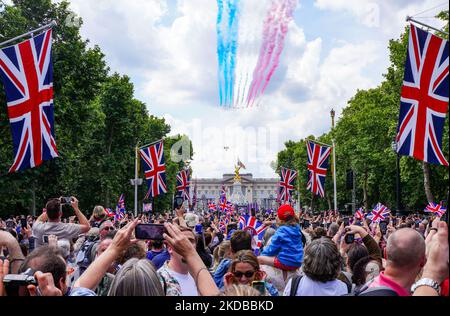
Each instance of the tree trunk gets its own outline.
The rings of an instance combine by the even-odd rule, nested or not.
[[[36,216],[36,184],[33,180],[32,185],[32,207],[31,205],[32,211],[32,215],[35,216]]]
[[[111,153],[111,151],[113,140],[114,132],[114,128],[112,128],[110,133],[108,146],[107,147],[107,156],[109,157]],[[107,181],[106,185],[105,196],[105,205],[110,206],[110,191],[109,184]],[[107,170],[104,170],[105,174],[107,174]]]
[[[429,164],[427,162],[423,162],[424,183],[424,187],[426,196],[429,203],[432,202],[434,202],[434,197],[432,193],[431,188],[430,178],[431,172]]]
[[[312,193],[311,203],[310,207],[312,212],[313,209],[315,196],[314,193]]]
[[[368,194],[367,190],[368,190],[367,186],[368,178],[367,169],[364,173],[363,188],[363,201],[365,209],[368,210],[369,206],[368,201]]]
[[[327,209],[332,210],[332,208],[333,210],[332,205],[330,194],[326,194],[327,196],[328,207],[330,207]]]

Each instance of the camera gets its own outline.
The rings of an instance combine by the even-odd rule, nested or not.
[[[351,244],[353,243],[355,239],[355,235],[353,234],[347,234],[345,237],[345,243],[347,244]]]
[[[184,199],[182,197],[178,196],[176,196],[174,200],[174,202],[173,209],[176,210],[181,208],[184,202]]]
[[[19,294],[19,287],[24,286],[33,285],[37,286],[38,284],[35,278],[34,277],[34,271],[30,268],[21,274],[9,274],[4,276],[3,283],[8,296],[18,296]]]
[[[64,205],[68,204],[70,205],[72,201],[72,198],[70,197],[61,197],[60,202],[62,202],[60,203]]]

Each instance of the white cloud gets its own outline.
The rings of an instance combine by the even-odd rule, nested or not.
[[[379,61],[379,56],[385,55],[385,43],[373,40],[349,42],[335,41],[331,50],[324,51],[326,37],[308,38],[300,24],[292,22],[279,68],[267,90],[260,107],[235,110],[224,110],[218,107],[216,40],[216,1],[192,0],[178,0],[176,12],[168,12],[167,1],[145,0],[134,1],[116,0],[91,1],[87,0],[72,0],[72,8],[81,15],[85,23],[82,29],[83,35],[102,48],[112,69],[130,75],[134,82],[137,96],[147,103],[151,112],[163,115],[172,128],[171,134],[187,134],[193,141],[195,154],[192,166],[197,177],[218,177],[225,172],[232,172],[238,155],[247,166],[248,171],[257,176],[271,177],[275,176],[270,164],[287,139],[297,140],[313,134],[318,135],[329,129],[330,124],[329,111],[334,106],[338,114],[358,88],[363,89],[375,86],[380,80],[368,74],[367,70]],[[365,11],[359,0],[353,2],[355,15]],[[336,1],[331,9],[336,11],[345,9],[344,1]],[[319,9],[325,9],[330,2],[326,0],[316,0]],[[224,149],[225,145],[231,148],[227,153]]]
[[[395,1],[375,0],[316,0],[313,5],[321,10],[327,10],[338,13],[347,12],[354,16],[358,22],[365,26],[375,28],[386,35],[399,34],[403,31],[406,24],[406,16],[418,15],[418,17],[425,17],[422,21],[436,27],[442,28],[446,23],[435,19],[429,19],[442,10],[448,10],[449,5],[441,0],[399,0]]]

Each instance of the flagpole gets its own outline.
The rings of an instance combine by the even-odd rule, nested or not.
[[[336,174],[336,149],[334,137],[333,137],[332,141],[333,159],[333,176],[334,196],[334,211],[337,211],[337,193]],[[334,131],[335,125],[335,112],[333,108],[330,113],[331,114],[332,124],[332,131]]]
[[[309,139],[306,139],[306,141],[308,141],[316,143],[320,145],[326,146],[328,147],[332,147],[333,145],[322,143],[318,141]]]
[[[147,144],[143,146],[140,146],[139,149],[145,148],[158,143],[165,140],[163,139],[165,138],[161,139],[157,141]]]
[[[420,22],[416,20],[409,16],[407,16],[406,19],[407,22],[411,21],[428,28],[432,29],[436,31],[447,35],[448,37],[449,35],[449,33],[426,24],[422,22]]]
[[[297,184],[298,188],[298,212],[300,212],[301,208],[300,193],[300,180],[299,176],[300,174],[298,169],[297,172],[297,178],[298,186]]]
[[[134,198],[135,202],[134,208],[135,213],[135,217],[137,217],[138,209],[138,156],[138,151],[139,141],[135,149],[135,177],[134,182],[135,190],[135,194]]]
[[[52,22],[46,25],[31,31],[13,38],[4,42],[0,43],[0,47],[12,42],[13,42],[24,37],[28,36],[43,30],[57,26],[57,22],[56,21],[52,21]]]

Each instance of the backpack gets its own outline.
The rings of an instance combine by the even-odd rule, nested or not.
[[[296,296],[299,284],[303,276],[304,275],[296,275],[291,279],[291,283],[290,296]],[[343,282],[346,284],[348,293],[350,293],[352,292],[352,285],[351,283]],[[348,295],[350,294],[346,294]],[[341,280],[340,281],[342,282]]]
[[[358,287],[353,291],[348,294],[342,296],[398,296],[398,295],[395,291],[388,287],[384,286],[369,288],[369,284],[370,285],[372,281],[370,282],[365,284],[365,285]]]
[[[81,275],[85,271],[92,262],[92,259],[91,255],[93,247],[97,244],[97,240],[87,239],[83,244],[78,252],[75,263],[79,266],[80,274]]]

